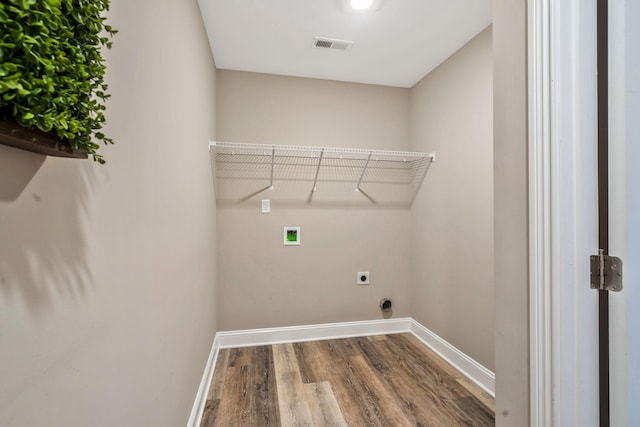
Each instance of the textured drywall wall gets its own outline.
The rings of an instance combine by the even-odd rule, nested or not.
[[[417,151],[436,151],[438,160],[431,167],[413,206],[411,315],[418,321],[489,369],[494,370],[493,237],[493,134],[492,107],[493,97],[492,36],[490,27],[482,32],[414,86],[411,90],[411,149]]]
[[[493,34],[494,68],[494,216],[495,289],[496,417],[496,426],[529,426],[529,363],[528,256],[527,121],[527,62],[526,1],[495,0],[493,4],[494,13]]]
[[[407,199],[398,199],[396,190],[363,185],[370,198],[355,192],[355,182],[337,182],[330,176],[322,176],[311,201],[309,197],[313,183],[307,174],[300,180],[299,167],[277,169],[275,190],[263,190],[270,180],[256,178],[252,171],[262,168],[247,169],[245,179],[217,179],[218,201],[219,286],[219,326],[223,330],[295,325],[383,318],[377,302],[384,297],[393,298],[393,317],[409,315],[410,246],[411,216]],[[218,138],[224,141],[402,150],[408,150],[409,93],[407,89],[219,70],[217,81],[217,107]],[[283,226],[302,226],[300,246],[283,246]],[[370,271],[372,280],[370,286],[356,286],[356,276],[358,271]],[[261,214],[260,199],[271,199],[271,214]]]
[[[113,49],[107,53],[107,79],[113,96],[108,103],[106,133],[118,143],[105,149],[106,166],[87,161],[47,158],[0,146],[0,354],[0,425],[10,427],[182,426],[187,422],[216,329],[215,254],[215,203],[206,141],[215,135],[215,70],[196,2],[112,0],[109,23],[119,30]]]

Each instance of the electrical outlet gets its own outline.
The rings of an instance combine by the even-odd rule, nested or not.
[[[360,285],[367,285],[369,284],[370,276],[369,272],[358,272],[357,275],[357,284]]]
[[[270,213],[270,200],[266,199],[268,200],[263,200],[261,201],[262,205],[262,213]]]

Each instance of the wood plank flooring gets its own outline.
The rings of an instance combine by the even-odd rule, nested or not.
[[[494,399],[440,358],[411,334],[394,334],[368,337],[228,349],[220,350],[200,427],[223,426],[318,426],[494,426]]]

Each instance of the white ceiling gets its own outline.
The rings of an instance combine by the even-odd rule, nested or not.
[[[403,87],[411,87],[492,22],[491,0],[375,0],[373,9],[363,12],[355,12],[348,7],[348,0],[198,0],[217,68],[284,75]],[[324,37],[355,42],[346,51],[313,47],[314,37]]]

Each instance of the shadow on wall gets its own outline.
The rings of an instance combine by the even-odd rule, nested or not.
[[[302,207],[309,206],[333,208],[342,207],[410,208],[432,164],[428,163],[421,166],[419,171],[406,171],[396,168],[391,171],[373,168],[368,169],[357,189],[359,175],[362,170],[361,164],[350,176],[345,176],[345,167],[338,173],[331,175],[325,172],[316,178],[307,171],[307,175],[295,169],[287,170],[287,174],[275,172],[274,188],[270,187],[270,171],[253,165],[240,168],[232,168],[226,165],[216,167],[216,196],[219,206],[252,206],[256,200],[267,199],[278,201],[281,207]],[[336,168],[327,168],[329,172]]]
[[[0,145],[0,202],[11,201],[15,201],[27,186],[45,161],[46,156],[19,150]]]
[[[36,314],[51,303],[54,296],[63,295],[79,299],[83,297],[92,279],[88,266],[85,224],[87,215],[89,193],[95,178],[93,170],[87,162],[65,159],[48,159],[44,156],[6,147],[0,146],[0,295],[7,305],[12,305],[20,300],[31,312]]]

